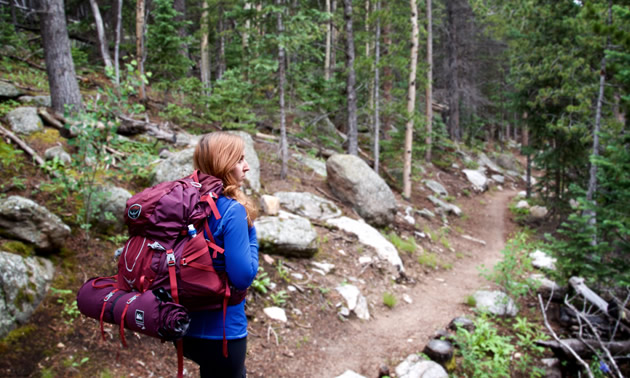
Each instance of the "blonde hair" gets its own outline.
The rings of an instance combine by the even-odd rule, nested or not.
[[[242,192],[237,181],[232,173],[233,169],[244,154],[244,141],[240,136],[224,132],[214,132],[209,134],[205,134],[200,140],[195,149],[193,157],[193,163],[194,169],[197,169],[204,173],[212,175],[222,180],[224,187],[223,192],[225,196],[235,199],[245,207],[247,215],[248,225],[251,227],[257,215],[257,209],[249,197]]]

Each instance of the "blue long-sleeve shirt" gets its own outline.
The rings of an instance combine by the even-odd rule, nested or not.
[[[253,281],[258,269],[258,246],[255,227],[248,228],[245,208],[235,200],[222,196],[216,202],[221,218],[217,220],[212,215],[208,219],[208,223],[216,244],[225,249],[223,256],[219,255],[213,262],[214,268],[218,271],[223,270],[227,272],[229,280],[234,287],[241,290],[249,287]],[[200,311],[191,313],[191,322],[187,336],[192,337],[210,339],[223,339],[223,311]],[[228,306],[225,321],[225,331],[227,340],[239,339],[247,336],[247,320],[244,309],[245,299],[240,304]]]

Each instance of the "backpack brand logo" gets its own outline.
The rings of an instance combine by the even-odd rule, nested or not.
[[[130,206],[128,210],[128,217],[133,220],[138,219],[141,213],[142,206],[139,204],[134,204]]]
[[[137,309],[135,312],[135,319],[136,325],[142,329],[144,329],[145,328],[144,323],[144,311],[140,310]]]

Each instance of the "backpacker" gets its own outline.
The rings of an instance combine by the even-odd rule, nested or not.
[[[126,204],[125,220],[130,237],[119,251],[118,273],[111,278],[112,290],[135,294],[128,299],[149,296],[158,289],[169,292],[173,301],[192,311],[223,309],[224,322],[227,306],[240,303],[246,295],[246,290],[237,290],[230,286],[226,272],[214,270],[212,260],[224,252],[214,241],[207,219],[211,214],[216,220],[221,218],[215,202],[223,191],[221,179],[196,171],[191,175],[178,180],[165,182],[149,188],[131,197]],[[111,298],[92,282],[90,288],[87,281],[82,288],[84,294],[77,298],[79,308],[84,315],[94,318],[97,313],[102,326],[107,301]],[[124,345],[124,328],[134,329],[124,316],[114,317],[110,321],[121,325],[121,339]],[[182,341],[177,340],[178,376],[183,376],[183,354]],[[145,334],[154,335],[159,334],[159,329],[143,330]],[[224,329],[223,354],[227,357],[227,342]],[[148,300],[137,303],[151,303],[151,307],[143,310],[154,311],[156,305]],[[97,301],[85,300],[89,295],[100,297]]]

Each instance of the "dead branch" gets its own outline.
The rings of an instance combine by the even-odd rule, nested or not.
[[[586,357],[592,354],[586,344],[596,348],[600,346],[598,341],[593,339],[585,339],[584,341],[574,338],[559,340],[561,339],[546,341],[537,339],[536,344],[541,346],[550,348],[555,351],[560,350],[566,353],[571,351],[582,357]],[[616,355],[621,354],[621,355],[630,353],[630,341],[612,341],[608,342],[603,342],[603,344],[610,352],[612,354]]]
[[[164,125],[160,125],[146,121],[137,120],[122,114],[117,115],[122,121],[120,126],[118,129],[118,133],[124,135],[133,135],[143,133],[145,133],[158,139],[174,143],[177,138],[177,134],[169,128],[164,127]]]
[[[41,167],[45,165],[44,159],[39,156],[35,150],[34,150],[25,142],[19,137],[11,132],[0,125],[0,133],[1,133],[10,139],[20,147],[24,151],[31,156],[36,163]]]
[[[627,328],[622,322],[626,323],[630,322],[630,316],[629,312],[626,307],[630,299],[630,289],[628,289],[628,293],[625,299],[622,304],[616,297],[612,297],[617,310],[617,315],[611,314],[612,318],[617,318],[616,321],[615,326],[611,335],[611,340],[614,340],[617,331],[620,326]]]
[[[619,370],[617,365],[608,348],[605,347],[597,331],[587,317],[576,309],[572,304],[568,302],[567,298],[565,296],[565,305],[572,309],[579,319],[584,321],[589,327],[591,331],[595,337],[600,347],[605,353],[607,358],[613,367],[618,377],[622,378],[623,377]],[[580,323],[580,338],[582,342],[586,345],[592,350],[594,354],[598,355],[597,350],[584,340],[581,335],[581,329],[582,327]]]
[[[579,277],[571,277],[569,280],[569,284],[573,287],[575,291],[579,294],[587,301],[596,307],[601,311],[606,314],[608,314],[608,303],[602,298],[585,285],[583,278]]]
[[[49,125],[58,130],[63,137],[68,138],[73,138],[77,136],[75,127],[65,128],[64,123],[69,124],[68,120],[63,117],[55,112],[52,114],[49,113],[47,109],[43,107],[38,107],[38,115]]]
[[[550,325],[546,313],[542,297],[539,293],[538,298],[540,307],[542,312],[544,323],[546,327],[550,332],[552,336],[556,341],[561,349],[566,353],[567,352],[571,353],[575,358],[585,369],[589,377],[593,378],[593,375],[588,365],[568,343],[560,339]],[[547,343],[544,341],[537,341],[536,343],[539,345],[551,347],[540,343]],[[581,342],[578,340],[579,344]]]

